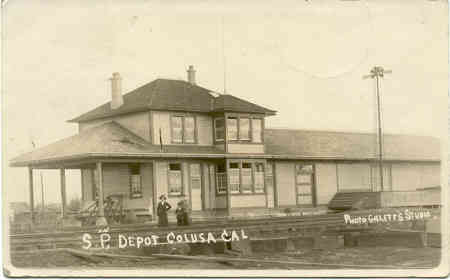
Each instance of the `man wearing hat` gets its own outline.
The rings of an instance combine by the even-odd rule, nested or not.
[[[167,212],[172,208],[171,205],[165,200],[167,199],[165,195],[161,195],[159,198],[160,200],[157,207],[158,222],[159,226],[168,226],[168,219]]]

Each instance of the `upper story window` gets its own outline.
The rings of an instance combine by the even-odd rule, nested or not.
[[[263,132],[262,125],[262,119],[252,119],[252,126],[251,124],[252,130],[252,142],[257,143],[261,143],[262,141],[262,130]]]
[[[214,120],[215,134],[215,140],[218,141],[224,141],[225,137],[225,122],[224,118],[217,118]]]
[[[171,143],[184,143],[191,144],[196,143],[196,121],[194,116],[174,115],[171,118]]]
[[[194,143],[196,142],[195,135],[195,118],[191,116],[188,116],[184,117],[184,131],[183,138],[185,143]]]
[[[263,122],[262,118],[257,118],[246,116],[228,116],[226,124],[227,126],[227,133],[228,141],[238,141],[258,143],[262,143],[263,137],[262,138],[263,128]],[[216,119],[215,125],[216,133],[216,140],[223,140],[218,138],[219,133],[216,131],[223,128],[219,127],[217,121],[220,119]],[[222,136],[222,134],[219,135]]]
[[[130,197],[133,198],[141,198],[142,196],[142,189],[141,178],[140,165],[138,164],[131,164],[129,165],[130,175]]]
[[[238,118],[236,117],[228,117],[227,120],[227,124],[228,140],[238,140]]]
[[[250,140],[250,119],[241,117],[240,119],[239,117],[239,139],[242,140]]]

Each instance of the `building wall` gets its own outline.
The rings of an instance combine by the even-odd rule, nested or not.
[[[231,198],[231,207],[233,208],[254,207],[266,207],[266,195],[264,194],[254,194],[248,195],[240,194],[238,195],[232,195]]]
[[[129,186],[130,178],[128,164],[116,163],[103,163],[103,170],[104,196],[115,193],[122,193],[125,197],[124,206],[129,209],[147,209],[151,214],[153,209],[153,185],[155,180],[156,195],[157,199],[161,194],[168,194],[168,162],[180,162],[182,166],[184,196],[168,197],[169,203],[175,208],[178,201],[184,198],[190,200],[189,194],[189,163],[201,161],[189,160],[180,161],[158,160],[154,162],[156,174],[153,174],[153,163],[141,163],[141,174],[143,198],[129,199]],[[341,184],[351,186],[360,182],[365,183],[367,178],[366,170],[370,168],[370,163],[351,163],[315,162],[316,204],[327,205],[338,190],[341,191]],[[414,191],[419,188],[439,186],[440,172],[439,164],[411,163],[392,163],[392,175],[393,191]],[[274,170],[278,203],[279,207],[294,206],[296,202],[295,179],[295,165],[299,161],[276,161]],[[204,209],[227,209],[226,195],[216,195],[215,163],[202,162]],[[240,194],[231,196],[231,208],[256,207],[266,207],[266,194]],[[81,173],[83,184],[83,197],[85,201],[92,200],[92,173],[93,169],[83,169]]]
[[[363,190],[370,191],[372,187],[377,185],[378,177],[377,169],[372,166],[374,164],[367,162],[315,162],[315,176],[316,198],[317,204],[326,206],[338,191],[342,191]],[[417,163],[390,163],[385,165],[386,169],[384,174],[385,190],[400,191],[409,191],[420,188],[440,186],[440,169],[439,164]],[[287,162],[279,161],[275,163],[276,181],[276,187],[278,198],[278,205],[282,207],[296,204],[295,180],[294,167],[298,161],[293,161]]]
[[[295,177],[294,176],[294,162],[275,162],[275,168],[274,172],[276,172],[276,180],[277,188],[276,186],[278,200],[278,204],[281,208],[283,206],[296,205]]]
[[[371,190],[371,180],[370,165],[367,163],[361,163],[357,162],[355,163],[338,163],[337,166],[338,181],[339,191],[344,191],[344,190],[348,191],[355,190]]]
[[[141,163],[141,181],[143,197],[130,199],[130,177],[128,164],[109,163],[107,164],[103,164],[103,188],[104,198],[112,194],[123,194],[124,199],[123,206],[126,209],[134,209],[147,210],[152,213],[153,176],[153,169],[151,163]],[[83,182],[83,197],[85,201],[89,201],[93,200],[93,189],[92,177],[93,169],[83,169],[81,174]]]
[[[214,209],[226,209],[227,207],[227,202],[226,195],[219,195],[221,196],[216,196],[214,201],[214,205],[215,205]]]
[[[337,184],[336,163],[317,163],[315,166],[316,175],[315,176],[316,182],[316,186],[317,204],[321,205],[322,204],[328,204],[329,202],[337,192]]]
[[[142,138],[148,141],[150,140],[149,112],[140,112],[138,113],[128,114],[126,115],[118,116],[111,118],[106,118],[87,122],[79,123],[79,132],[111,121],[115,121]]]
[[[255,153],[259,154],[264,153],[264,145],[262,144],[228,144],[228,152],[231,153]]]
[[[160,128],[163,144],[167,145],[171,145],[171,125],[170,123],[172,112],[154,111],[153,110],[152,115],[153,143],[159,144],[160,140]],[[199,114],[189,114],[190,116],[194,115],[196,117],[197,139],[197,144],[189,144],[192,145],[213,145],[213,132],[212,119],[210,116]]]
[[[392,191],[406,191],[415,190],[419,188],[422,188],[438,186],[440,185],[440,168],[439,164],[413,163],[396,163],[392,165]]]
[[[183,192],[183,196],[168,196],[168,167],[170,162],[179,162],[181,161],[175,161],[159,160],[155,162],[156,166],[156,176],[155,180],[156,186],[156,195],[157,199],[164,194],[168,199],[166,200],[170,203],[174,209],[178,202],[183,199],[189,199],[188,170],[186,162],[181,162],[182,165],[182,172]]]
[[[149,212],[152,212],[153,177],[153,171],[151,163],[141,163],[141,174],[142,198],[130,198],[130,176],[128,164],[109,163],[111,164],[103,164],[103,175],[104,197],[106,197],[111,194],[124,194],[124,207],[127,209],[148,209]]]

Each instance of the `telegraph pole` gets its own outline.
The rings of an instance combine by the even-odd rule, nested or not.
[[[44,214],[45,208],[44,195],[44,191],[43,176],[42,172],[40,172],[41,189],[41,194],[42,210],[41,208],[42,214],[42,219]]]
[[[384,78],[384,74],[389,74],[393,72],[390,70],[386,70],[380,66],[375,66],[370,70],[370,74],[363,76],[363,79],[371,78],[375,78],[376,84],[377,106],[378,131],[378,147],[379,151],[378,156],[378,163],[379,169],[380,183],[381,191],[385,190],[384,189],[383,162],[383,148],[382,135],[381,112],[380,92],[379,88],[380,78]]]

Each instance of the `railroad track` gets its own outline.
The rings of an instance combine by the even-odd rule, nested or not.
[[[142,236],[153,235],[164,236],[171,232],[178,234],[191,233],[210,232],[214,234],[220,234],[224,229],[228,231],[237,230],[244,230],[250,238],[261,239],[265,238],[270,239],[277,236],[292,237],[298,237],[313,236],[319,233],[353,231],[369,231],[374,229],[378,224],[369,225],[365,224],[354,225],[346,224],[344,220],[344,214],[359,215],[392,213],[396,211],[400,211],[403,209],[378,209],[374,210],[365,210],[336,213],[332,213],[321,215],[276,217],[239,220],[234,219],[217,221],[205,221],[197,222],[189,226],[180,227],[172,225],[162,228],[152,224],[127,225],[111,226],[108,231],[112,240],[117,240],[119,234],[130,236]],[[10,245],[12,251],[57,248],[81,248],[83,243],[82,238],[83,234],[87,233],[96,238],[92,239],[93,246],[98,246],[100,242],[99,238],[99,228],[92,227],[69,231],[37,233],[19,234],[10,235]],[[435,216],[441,209],[427,209]],[[113,241],[110,246],[116,246]]]

